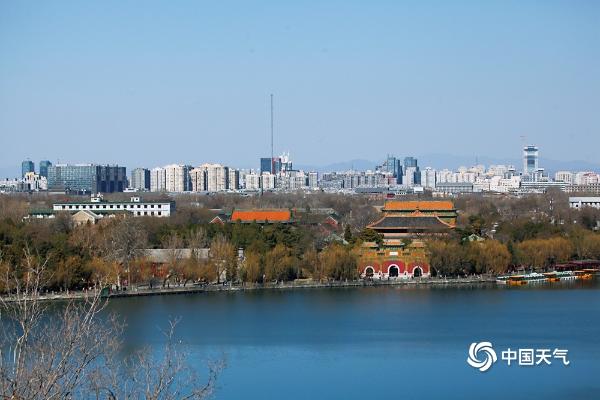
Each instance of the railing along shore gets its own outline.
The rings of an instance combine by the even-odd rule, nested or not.
[[[468,276],[470,277],[452,278],[453,277],[399,279],[381,280],[377,279],[369,280],[328,281],[320,282],[315,281],[258,283],[239,283],[201,284],[189,283],[185,285],[173,285],[150,288],[146,285],[133,287],[126,290],[110,290],[105,297],[123,297],[146,296],[177,294],[185,294],[205,292],[246,291],[257,290],[276,290],[326,288],[367,287],[426,285],[446,285],[477,284],[495,282],[495,277],[491,276]],[[96,291],[91,290],[56,292],[48,292],[40,294],[37,299],[44,301],[82,299],[93,296]],[[3,300],[9,302],[16,300],[11,296],[4,296]]]

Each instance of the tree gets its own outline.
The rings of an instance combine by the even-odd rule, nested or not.
[[[147,237],[142,225],[134,218],[121,218],[112,225],[105,233],[105,238],[106,258],[111,261],[118,261],[127,275],[127,282],[130,286],[130,267],[132,262],[144,255],[144,250],[147,245]],[[121,286],[120,273],[118,279],[118,286]]]
[[[182,262],[183,254],[183,239],[175,232],[171,232],[163,241],[163,248],[167,249],[168,270],[163,281],[163,287],[165,287],[168,281],[173,277],[178,281],[182,278],[183,272],[183,260]]]
[[[360,234],[359,237],[362,241],[369,242],[374,242],[378,244],[378,246],[381,246],[383,242],[383,235],[382,235],[378,233],[374,230],[369,228],[365,228]]]
[[[217,282],[218,284],[224,278],[229,281],[235,280],[237,273],[237,260],[235,248],[224,236],[218,235],[212,240],[210,250],[210,259],[216,274]]]
[[[245,251],[245,256],[243,264],[242,275],[242,280],[245,282],[257,283],[262,281],[264,273],[261,257],[260,253],[252,250]]]
[[[277,244],[272,250],[268,251],[265,257],[264,270],[265,280],[269,282],[276,281],[283,281],[295,279],[296,275],[296,262],[295,258],[291,256],[289,249],[282,244]]]
[[[357,275],[357,258],[355,254],[350,252],[346,247],[338,244],[332,244],[323,250],[319,255],[319,260],[325,275],[329,278],[335,280],[341,280],[356,279]]]
[[[353,241],[353,237],[350,225],[346,225],[345,229],[344,230],[344,241],[345,239],[348,243],[352,243]]]
[[[500,273],[505,272],[509,265],[511,259],[511,255],[506,246],[503,244],[495,240],[486,240],[482,242],[473,242],[469,244],[469,252],[477,273],[487,273],[491,272],[496,273]]]
[[[23,262],[19,266],[3,264],[3,280],[9,296],[0,298],[0,348],[9,350],[11,355],[2,358],[0,365],[0,397],[7,399],[29,399],[33,400],[87,398],[105,398],[113,400],[139,398],[150,400],[204,399],[213,391],[217,377],[225,364],[221,361],[210,363],[208,379],[203,383],[187,365],[185,354],[174,339],[176,322],[171,323],[166,333],[166,345],[159,358],[153,355],[149,350],[137,352],[127,359],[119,358],[121,323],[113,316],[105,316],[106,299],[101,298],[100,291],[92,291],[83,300],[66,302],[61,308],[47,307],[40,297],[47,283],[47,259],[42,262],[26,250]]]

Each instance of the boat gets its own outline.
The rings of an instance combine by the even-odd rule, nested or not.
[[[543,274],[534,272],[529,274],[519,275],[515,275],[508,277],[507,284],[515,286],[543,282],[547,281],[549,279]]]
[[[549,282],[557,282],[567,280],[572,280],[576,279],[576,277],[573,273],[572,271],[553,271],[542,274],[546,276]]]
[[[578,270],[573,272],[573,275],[574,273],[576,279],[583,280],[589,280],[593,279],[594,275],[592,273],[585,270]]]
[[[507,284],[508,279],[512,276],[508,275],[505,275],[507,276],[497,276],[496,279],[496,283],[501,284]]]

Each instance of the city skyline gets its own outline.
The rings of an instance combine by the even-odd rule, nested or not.
[[[269,95],[275,94],[275,154],[290,149],[300,164],[319,165],[354,159],[377,160],[387,149],[424,158],[429,154],[509,158],[522,143],[521,136],[543,148],[546,159],[597,161],[593,149],[600,144],[599,123],[595,115],[600,95],[598,36],[600,32],[596,19],[600,5],[595,2],[557,2],[546,5],[522,2],[487,3],[476,8],[467,4],[379,2],[377,7],[345,2],[298,7],[268,2],[228,5],[182,2],[177,8],[149,2],[144,8],[118,3],[91,4],[39,2],[34,8],[14,1],[0,5],[0,51],[7,61],[0,66],[0,145],[7,150],[0,166],[5,169],[26,159],[77,162],[89,160],[135,166],[188,162],[218,161],[243,167],[254,167],[256,157],[270,154]],[[96,138],[93,146],[83,146],[79,138]]]

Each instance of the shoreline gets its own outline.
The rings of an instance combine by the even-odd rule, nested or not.
[[[130,290],[112,292],[104,298],[128,298],[133,297],[190,294],[209,292],[227,292],[273,290],[315,289],[326,288],[376,287],[395,286],[447,285],[456,286],[468,284],[488,284],[496,282],[496,277],[482,277],[459,278],[449,279],[425,278],[406,280],[402,279],[394,280],[354,281],[314,282],[267,284],[222,285],[203,285],[177,286],[165,288],[137,288]],[[74,291],[66,293],[57,293],[40,295],[38,300],[45,301],[60,301],[82,299],[90,296],[90,291]],[[2,300],[9,302],[15,301],[9,297]]]

